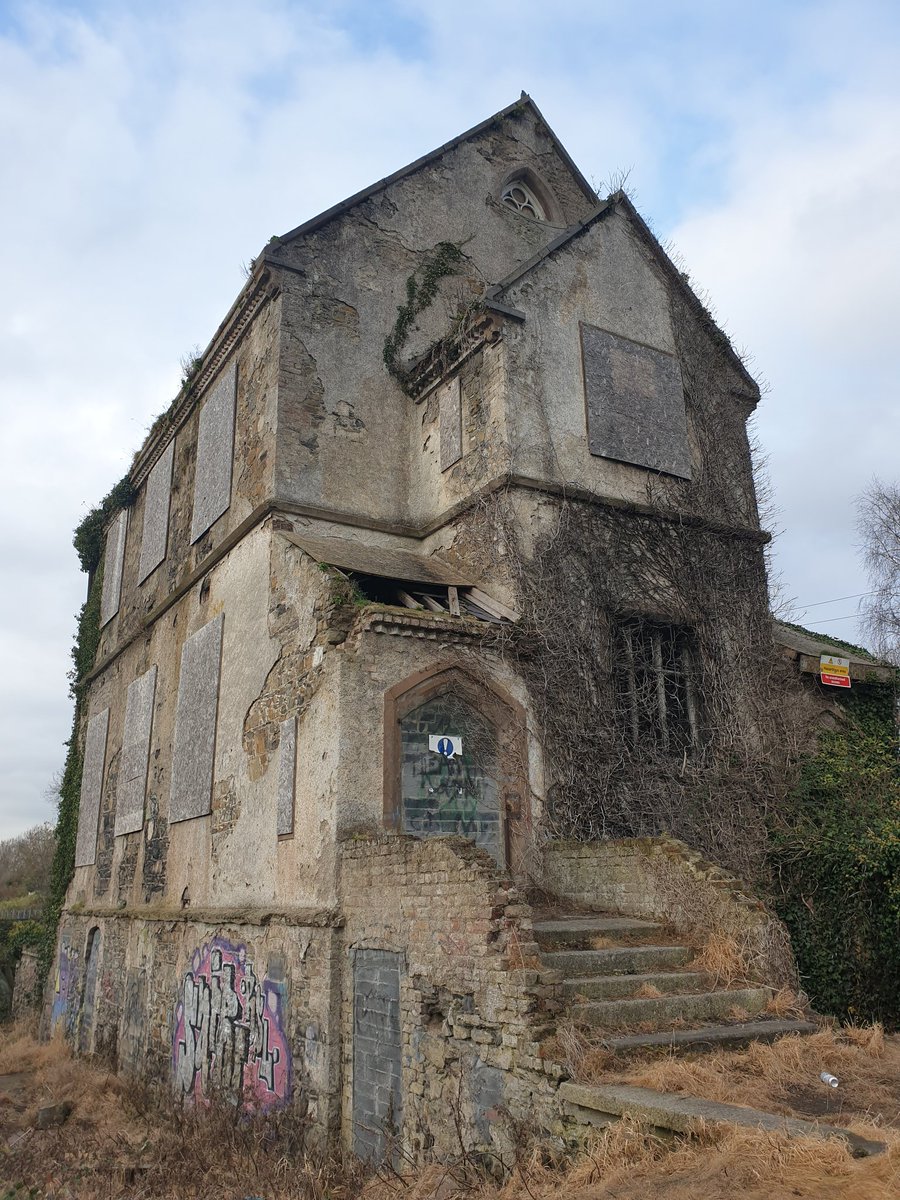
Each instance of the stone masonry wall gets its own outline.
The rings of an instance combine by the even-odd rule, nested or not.
[[[598,910],[609,910],[629,916],[664,920],[701,938],[717,933],[735,939],[753,977],[770,984],[798,987],[796,965],[786,927],[762,902],[745,891],[740,881],[674,838],[663,836],[595,842],[560,841],[547,844],[543,852],[543,886],[552,892]]]
[[[34,1016],[40,1005],[40,980],[37,955],[25,948],[17,965],[12,997],[11,1015],[14,1020],[28,1019]]]
[[[552,1120],[558,1067],[540,1058],[539,1042],[555,999],[554,985],[542,975],[531,925],[531,911],[510,880],[486,853],[462,838],[419,839],[389,836],[352,839],[342,845],[341,867],[345,917],[342,1003],[343,1131],[346,1144],[391,1149],[384,1128],[386,1109],[371,1111],[379,1082],[387,1092],[394,1088],[395,1061],[387,1047],[382,1060],[372,1054],[366,995],[371,995],[386,1030],[391,1024],[389,973],[393,963],[399,963],[400,1087],[389,1117],[403,1154],[445,1160],[473,1148],[508,1161],[514,1123]],[[358,1038],[367,1053],[353,1055]],[[354,1069],[365,1074],[354,1080]]]
[[[337,932],[333,914],[323,910],[293,917],[268,913],[194,914],[145,911],[137,914],[63,914],[55,963],[48,982],[42,1021],[44,1034],[62,1033],[78,1051],[101,1057],[121,1072],[169,1087],[179,1101],[213,1095],[242,1096],[245,1107],[264,1111],[289,1105],[308,1121],[311,1141],[328,1136],[336,1127],[338,1096],[337,1010],[334,998]]]

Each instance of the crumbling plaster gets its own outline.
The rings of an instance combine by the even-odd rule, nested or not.
[[[458,273],[444,280],[433,306],[419,317],[406,351],[412,358],[447,333],[458,304],[472,300],[487,284],[497,282],[552,239],[558,229],[516,214],[497,201],[501,179],[515,166],[532,166],[551,186],[568,223],[587,217],[592,207],[530,112],[525,110],[396,183],[319,229],[277,246],[266,256],[274,271],[280,262],[291,269],[280,271],[284,315],[279,384],[277,491],[283,498],[383,520],[414,521],[429,504],[421,497],[416,430],[410,440],[408,423],[420,421],[408,398],[382,366],[383,349],[400,305],[406,302],[406,280],[443,241],[458,243],[464,256]]]
[[[215,377],[198,397],[187,419],[174,436],[175,446],[168,525],[167,550],[164,559],[139,583],[140,553],[147,485],[141,486],[129,513],[119,610],[102,631],[97,658],[99,663],[142,630],[147,619],[243,521],[272,495],[273,488],[277,352],[280,322],[280,301],[276,296],[262,306],[222,370],[237,362],[237,377],[234,462],[230,506],[194,544],[190,543],[199,414],[216,381]]]

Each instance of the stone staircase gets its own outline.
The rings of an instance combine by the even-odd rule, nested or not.
[[[606,1049],[622,1051],[663,1046],[695,1046],[733,1044],[812,1031],[817,1027],[809,1022],[768,1017],[764,1012],[773,990],[762,985],[718,986],[708,974],[691,966],[692,948],[667,934],[661,925],[645,920],[605,914],[566,914],[535,920],[534,931],[543,964],[559,977],[568,1015],[577,1025],[600,1035]]]
[[[763,985],[719,986],[707,973],[692,966],[693,949],[652,921],[598,913],[553,915],[534,920],[534,934],[548,979],[558,979],[564,1001],[562,1013],[606,1050],[625,1056],[663,1051],[689,1053],[717,1047],[738,1047],[753,1041],[771,1041],[788,1034],[809,1034],[819,1027],[809,1020],[777,1018],[765,1012],[773,990]],[[647,1120],[657,1129],[685,1134],[699,1123],[779,1130],[794,1136],[845,1138],[855,1156],[878,1153],[885,1148],[838,1127],[782,1117],[755,1109],[633,1087],[564,1081],[559,1087],[564,1114],[581,1126],[604,1126],[627,1114]]]

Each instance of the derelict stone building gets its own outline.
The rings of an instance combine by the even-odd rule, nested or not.
[[[527,96],[495,117],[266,246],[185,388],[139,450],[130,475],[136,499],[109,522],[103,555],[100,645],[85,684],[84,762],[76,856],[44,1016],[85,1051],[108,1054],[122,1070],[165,1078],[185,1098],[219,1088],[261,1107],[294,1103],[321,1136],[339,1136],[362,1153],[380,1151],[393,1134],[414,1154],[441,1153],[449,1139],[448,1104],[458,1104],[468,1142],[488,1147],[503,1137],[504,1112],[559,1120],[561,1067],[540,1046],[568,995],[550,927],[534,916],[529,888],[618,913],[748,929],[762,975],[791,973],[774,920],[717,870],[670,838],[628,836],[676,831],[682,804],[651,812],[727,730],[728,753],[749,752],[760,739],[741,654],[767,629],[765,571],[745,423],[759,397],[756,385],[624,194],[599,200]],[[673,970],[690,955],[675,946],[657,967]],[[704,992],[694,1016],[724,1011]]]

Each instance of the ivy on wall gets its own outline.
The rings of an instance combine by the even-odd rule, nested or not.
[[[383,361],[388,371],[406,391],[409,381],[409,371],[401,364],[401,352],[414,326],[416,317],[426,310],[436,298],[441,280],[446,276],[455,274],[464,256],[460,247],[450,242],[440,242],[415,273],[409,276],[406,282],[406,302],[398,308],[395,323],[384,344]]]
[[[73,877],[83,763],[79,733],[83,712],[83,678],[94,664],[100,637],[100,608],[103,576],[102,563],[103,533],[114,512],[133,504],[136,493],[130,478],[127,474],[95,508],[90,511],[75,530],[73,541],[81,566],[90,578],[88,595],[78,617],[76,634],[71,652],[73,663],[69,676],[71,693],[75,700],[73,723],[60,785],[55,832],[56,843],[42,925],[29,932],[29,941],[38,951],[42,978],[46,978],[54,954],[57,928],[68,886]]]
[[[799,779],[772,830],[770,855],[778,885],[776,903],[790,931],[802,978],[815,1009],[847,1020],[880,1020],[892,1027],[900,1026],[900,774],[892,685],[868,684],[840,699],[847,716],[843,728],[820,734],[816,752],[802,764]]]

